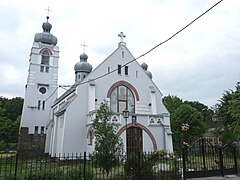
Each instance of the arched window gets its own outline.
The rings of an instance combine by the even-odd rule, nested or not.
[[[110,100],[110,106],[112,111],[115,112],[120,112],[120,114],[123,110],[128,109],[130,113],[135,113],[135,101],[134,96],[131,90],[127,87],[123,85],[119,85],[121,86],[117,86],[111,93]]]
[[[45,65],[49,65],[49,59],[50,55],[48,51],[46,50],[45,49],[42,53],[42,57],[41,64]]]
[[[87,136],[88,140],[88,145],[92,145],[93,144],[93,140],[94,136],[92,128],[90,127],[88,130]]]

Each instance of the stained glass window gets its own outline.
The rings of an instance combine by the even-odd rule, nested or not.
[[[135,111],[135,103],[134,96],[132,92],[128,87],[124,86],[118,86],[113,90],[111,94],[111,98],[110,102],[111,110],[114,112],[120,112],[120,114],[123,110],[127,109],[130,111],[128,112],[134,113]]]

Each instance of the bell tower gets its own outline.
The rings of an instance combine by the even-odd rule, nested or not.
[[[20,134],[18,146],[18,151],[21,153],[32,153],[30,152],[44,153],[44,148],[46,136],[46,127],[48,122],[50,121],[51,107],[53,103],[57,98],[58,80],[59,47],[57,45],[57,38],[50,33],[52,26],[48,21],[50,19],[47,15],[47,21],[42,24],[43,32],[35,34],[33,45],[31,49],[29,63],[27,82],[25,88],[25,95],[21,120],[20,127]]]

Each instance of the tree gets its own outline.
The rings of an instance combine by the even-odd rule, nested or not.
[[[19,132],[20,117],[22,112],[23,99],[19,97],[14,98],[10,99],[4,98],[5,97],[0,97],[0,140],[2,148],[2,149],[7,148],[10,144],[15,146],[11,148],[15,148],[18,138]]]
[[[188,140],[191,141],[195,140],[203,135],[205,131],[206,124],[204,123],[202,114],[199,112],[194,108],[189,105],[185,104],[182,104],[182,105],[178,107],[173,115],[171,123],[171,126],[174,134],[173,135],[174,139],[178,141],[182,141],[183,137],[183,133],[182,132],[181,127],[183,124],[187,124],[189,125],[188,136]]]
[[[5,116],[8,120],[9,119],[13,121],[16,121],[19,115],[21,115],[22,111],[23,103],[23,99],[20,97],[16,97],[11,99],[3,98],[5,97],[0,97],[0,107],[4,109],[5,111]]]
[[[163,102],[164,104],[167,108],[171,115],[173,115],[176,109],[183,104],[182,98],[181,100],[180,98],[176,96],[168,95],[169,96],[165,96],[163,99]]]
[[[119,139],[121,138],[116,137],[116,126],[110,122],[110,120],[112,113],[106,101],[102,102],[100,107],[97,111],[96,117],[93,121],[92,127],[93,127],[94,134],[95,138],[95,152],[94,152],[97,162],[106,173],[108,179],[108,175],[111,169],[114,165],[117,159],[116,160],[117,156],[121,154],[123,145],[121,140]]]
[[[207,106],[197,101],[184,101],[184,104],[187,104],[194,108],[203,115],[203,121],[209,125],[209,127],[212,123],[212,117],[214,113],[212,109],[211,109]]]
[[[239,112],[240,106],[240,82],[238,82],[235,88],[237,89],[235,90],[229,90],[224,92],[222,99],[221,97],[220,102],[218,105],[218,109],[219,117],[223,125],[223,128],[224,130],[222,134],[222,139],[224,143],[232,143],[233,141],[240,140],[240,110]]]
[[[171,128],[173,132],[173,137],[174,141],[178,141],[178,142],[182,141],[183,135],[182,131],[181,130],[181,126],[184,122],[190,125],[190,129],[189,129],[188,133],[189,140],[191,140],[195,139],[200,136],[202,136],[205,131],[206,124],[205,122],[210,120],[212,116],[212,111],[208,107],[201,103],[197,101],[184,101],[180,98],[176,96],[173,96],[169,95],[163,98],[163,102],[169,111],[171,116]]]

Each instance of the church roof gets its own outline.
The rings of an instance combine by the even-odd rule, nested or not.
[[[55,111],[55,115],[58,115],[56,116],[60,115],[65,112],[70,103],[72,102],[74,98],[70,98],[72,99],[68,100],[65,102],[64,103],[59,109],[56,113]]]
[[[56,99],[52,107],[59,103],[60,102],[68,96],[74,92],[75,92],[77,85],[78,84],[75,84],[73,85],[65,92],[58,98]]]

